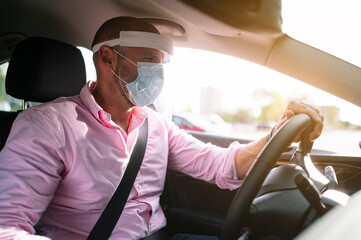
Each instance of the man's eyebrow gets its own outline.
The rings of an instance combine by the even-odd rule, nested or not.
[[[161,61],[163,60],[163,56],[153,55],[154,54],[150,54],[145,56],[144,56],[140,59],[152,60]]]

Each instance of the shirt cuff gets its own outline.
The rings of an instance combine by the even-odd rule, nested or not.
[[[243,181],[243,180],[238,179],[238,175],[237,173],[235,161],[237,153],[242,146],[239,142],[233,142],[228,148],[228,152],[222,167],[221,168],[221,172],[218,176],[216,180],[217,185],[221,188],[233,190],[237,188],[239,188]]]

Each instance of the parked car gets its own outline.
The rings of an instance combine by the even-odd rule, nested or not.
[[[190,131],[202,132],[225,135],[230,133],[232,127],[226,123],[219,115],[215,114],[198,114],[187,112],[180,113],[174,114],[173,113],[172,120],[179,128]]]
[[[201,121],[197,121],[193,115],[193,119],[190,119],[188,115],[188,117],[177,115],[173,115],[172,117],[172,121],[181,129],[187,130],[189,131],[206,132],[206,127],[203,125],[208,123],[203,123],[205,122],[204,119],[201,119]]]
[[[359,110],[361,106],[361,64],[353,64],[292,37],[282,27],[282,2],[278,0],[262,0],[258,1],[246,0],[235,1],[145,0],[134,1],[124,0],[70,0],[54,1],[34,0],[30,1],[14,0],[0,2],[0,64],[6,64],[11,58],[15,47],[26,38],[41,37],[49,38],[86,49],[90,49],[93,36],[100,25],[106,20],[119,15],[139,17],[154,24],[165,35],[172,39],[176,47],[210,51],[230,56],[239,60],[251,62],[311,85],[351,103]],[[224,239],[247,239],[292,239],[298,236],[298,239],[338,239],[339,235],[333,235],[335,230],[342,232],[342,238],[347,239],[359,238],[360,234],[357,223],[361,220],[358,213],[359,209],[353,200],[353,193],[358,200],[361,187],[361,153],[352,155],[337,152],[314,149],[309,153],[311,145],[300,144],[298,148],[294,147],[287,148],[294,135],[303,130],[311,123],[307,116],[300,115],[274,137],[259,156],[260,164],[256,164],[248,174],[241,188],[236,191],[229,191],[180,173],[169,170],[162,199],[169,230],[172,234],[183,233],[214,235]],[[250,142],[242,138],[228,137],[219,134],[202,134],[208,130],[195,124],[187,127],[197,131],[191,134],[200,140],[226,147],[233,141]],[[347,26],[328,26],[334,30],[334,35],[343,35],[344,40],[337,43],[346,47],[354,37],[345,34],[342,28],[350,28],[355,35],[359,34],[358,21],[350,20]],[[229,76],[218,81],[231,80],[233,88],[239,82],[245,79]],[[337,176],[337,180],[329,175],[325,176],[327,166],[333,167]],[[299,1],[300,9],[313,9],[310,2]],[[319,1],[320,11],[326,11],[329,3]],[[220,62],[216,65],[225,75],[228,69]],[[192,97],[186,92],[182,92],[180,102]],[[340,12],[336,10],[332,14],[335,19],[340,19]],[[333,222],[332,227],[323,226],[322,221]],[[7,133],[1,131],[1,139],[6,139]],[[354,47],[350,49],[359,55],[359,48]],[[9,112],[1,111],[0,117],[7,116]],[[186,69],[180,69],[189,75],[194,74]],[[359,120],[355,113],[351,122]],[[314,229],[311,236],[307,234],[308,229]],[[187,84],[187,88],[191,91],[193,84]],[[308,15],[304,14],[303,20],[308,21]],[[241,86],[246,88],[247,84],[243,81]],[[206,65],[206,71],[213,67]],[[322,16],[316,21],[324,21]],[[198,77],[198,81],[208,81]],[[258,167],[261,163],[265,163],[264,167]],[[347,6],[348,0],[341,3]],[[321,34],[325,29],[318,29]],[[197,65],[203,65],[200,60]],[[169,81],[171,85],[177,83]],[[66,87],[68,83],[61,83]]]

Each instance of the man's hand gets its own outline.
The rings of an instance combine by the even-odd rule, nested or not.
[[[277,123],[275,127],[275,131],[276,131],[289,119],[295,115],[300,113],[304,113],[309,115],[314,122],[315,123],[313,131],[310,133],[309,138],[310,142],[312,142],[320,136],[323,128],[323,122],[324,118],[323,116],[317,108],[311,105],[301,102],[295,101],[291,101],[288,105],[284,113],[281,118],[281,120]],[[300,136],[297,136],[294,141],[297,142],[300,140]]]
[[[321,135],[323,127],[323,122],[324,118],[316,107],[300,102],[295,101],[291,101],[288,105],[285,111],[280,120],[276,125],[273,130],[272,134],[274,134],[286,121],[292,117],[297,114],[302,113],[308,114],[315,123],[313,131],[309,134],[309,140],[312,142]],[[265,137],[257,141],[253,142],[241,147],[236,156],[236,168],[239,180],[245,177],[248,170],[266,143]],[[300,139],[300,135],[293,140],[297,143]]]

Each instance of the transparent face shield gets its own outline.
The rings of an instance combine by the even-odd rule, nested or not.
[[[141,47],[157,49],[163,52],[164,56],[164,63],[168,63],[173,53],[173,45],[172,40],[164,36],[154,33],[135,31],[121,31],[118,39],[114,39],[100,43],[96,44],[92,50],[95,54],[102,46],[115,47],[113,46],[136,47]]]
[[[164,79],[163,64],[156,63],[140,62],[135,63],[114,49],[113,50],[118,54],[136,66],[137,66],[138,76],[134,81],[128,83],[114,72],[111,72],[124,83],[129,93],[125,93],[130,101],[135,105],[141,107],[153,104],[161,93],[164,83]],[[164,56],[164,60],[163,63],[168,63],[173,53],[173,45],[171,40],[158,34],[145,32],[124,31],[120,33],[120,38],[96,44],[93,48],[93,52],[95,53],[103,46],[113,47],[115,46],[138,47],[144,47],[157,49],[163,52]]]
[[[129,83],[127,82],[112,70],[111,70],[114,75],[124,83],[128,91],[127,94],[125,91],[124,93],[132,103],[136,106],[144,107],[154,103],[162,91],[164,83],[164,75],[163,64],[159,63],[145,62],[139,62],[135,63],[114,49],[112,50],[137,67],[138,74],[136,79]]]

